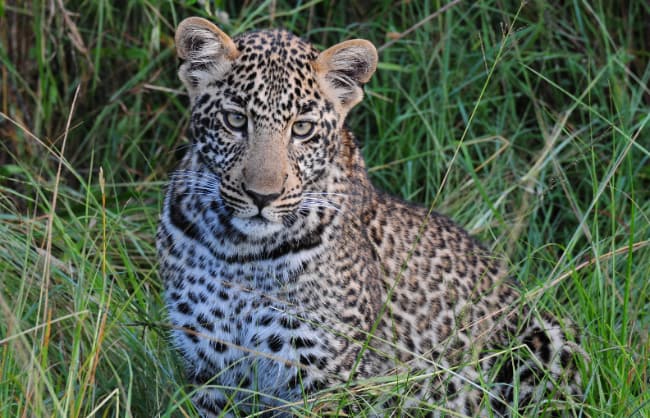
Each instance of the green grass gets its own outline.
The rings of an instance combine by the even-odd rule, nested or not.
[[[189,416],[193,413],[177,356],[168,337],[153,241],[165,177],[186,141],[187,99],[175,74],[173,28],[183,17],[227,11],[230,17],[220,25],[232,35],[253,28],[283,26],[323,47],[351,37],[363,37],[381,47],[379,71],[367,87],[366,100],[350,115],[349,124],[361,140],[373,181],[382,188],[450,215],[506,259],[525,291],[523,296],[560,317],[570,317],[584,335],[583,347],[590,358],[582,376],[585,384],[584,417],[650,417],[650,41],[647,28],[650,8],[646,2],[572,1],[560,2],[493,0],[481,2],[459,1],[394,43],[392,34],[405,31],[446,5],[444,1],[411,1],[305,2],[296,7],[288,2],[224,2],[122,1],[0,1],[0,417]],[[377,378],[366,390],[391,392],[396,386]],[[342,390],[325,392],[321,399],[336,403],[350,397]],[[301,409],[306,416],[319,414],[322,402]]]

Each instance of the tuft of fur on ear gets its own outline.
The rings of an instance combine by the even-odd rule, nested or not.
[[[334,103],[340,113],[345,116],[350,109],[361,101],[363,97],[362,85],[369,81],[376,69],[378,59],[377,52],[373,44],[368,41],[360,39],[356,39],[343,42],[331,47],[320,54],[313,64],[320,85],[324,92]]]
[[[231,38],[212,23],[205,19],[197,17],[191,17],[182,21],[176,30],[175,39],[177,53],[180,59],[184,61],[180,66],[178,73],[193,100],[196,92],[208,82],[219,79],[230,69],[232,61],[238,56],[239,52]]]

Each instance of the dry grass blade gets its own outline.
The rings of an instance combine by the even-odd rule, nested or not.
[[[443,6],[435,12],[429,15],[404,31],[391,37],[392,39],[384,44],[377,48],[377,51],[380,52],[388,48],[398,41],[407,36],[438,16],[460,3],[463,0],[454,0],[449,3]]]

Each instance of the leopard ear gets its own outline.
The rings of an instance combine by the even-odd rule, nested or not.
[[[342,42],[322,52],[314,62],[313,66],[322,89],[334,102],[340,112],[345,116],[350,109],[362,100],[363,96],[362,85],[369,81],[376,69],[378,59],[377,52],[373,44],[368,41],[360,39],[355,39]]]
[[[239,52],[231,38],[222,31],[215,25],[207,20],[197,17],[191,17],[182,21],[176,31],[175,40],[178,57],[183,61],[179,68],[179,76],[185,85],[192,98],[197,90],[208,82],[220,78],[230,69],[232,61],[238,56]]]

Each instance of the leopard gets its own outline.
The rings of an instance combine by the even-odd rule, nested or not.
[[[583,395],[579,362],[580,336],[570,318],[556,318],[529,303],[501,260],[447,216],[388,194],[372,186],[359,142],[345,124],[349,111],[363,100],[364,89],[377,69],[378,53],[371,41],[351,38],[322,51],[300,37],[282,29],[256,30],[230,37],[215,24],[201,17],[188,17],[178,25],[175,35],[179,76],[190,98],[189,147],[170,177],[155,240],[173,344],[181,355],[195,408],[201,417],[245,416],[294,417],[331,393],[353,393],[349,406],[318,409],[329,415],[406,416],[528,416],[546,413],[569,417]]]

